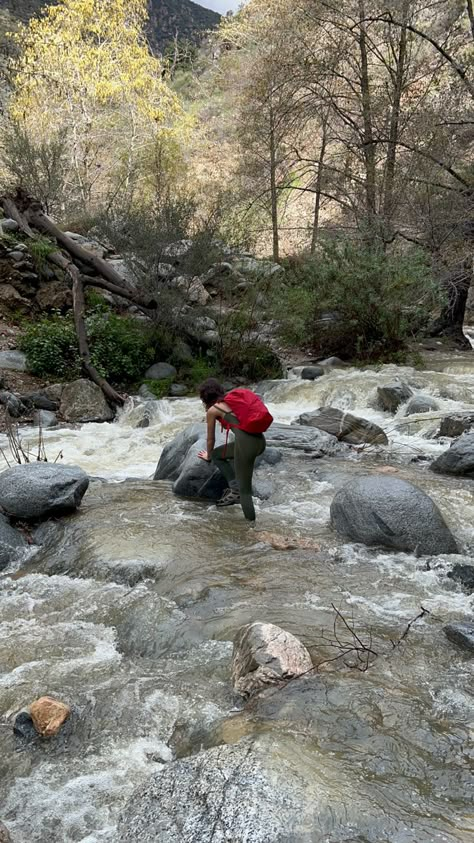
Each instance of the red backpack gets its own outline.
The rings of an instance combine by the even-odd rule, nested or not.
[[[228,405],[233,413],[239,421],[238,425],[222,420],[221,422],[222,426],[227,429],[234,427],[248,433],[263,433],[269,428],[273,421],[273,418],[263,402],[258,395],[249,390],[241,388],[237,388],[230,391],[223,399]]]

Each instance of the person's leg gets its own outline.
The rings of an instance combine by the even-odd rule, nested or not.
[[[252,496],[252,482],[254,466],[256,458],[264,452],[266,445],[264,435],[247,434],[243,431],[237,430],[235,434],[234,465],[236,478],[240,494],[240,501],[245,518],[249,521],[255,521],[256,517]]]
[[[230,488],[237,489],[236,479],[233,465],[234,457],[235,442],[228,442],[227,445],[217,446],[210,455],[212,463],[216,466],[227,481]]]

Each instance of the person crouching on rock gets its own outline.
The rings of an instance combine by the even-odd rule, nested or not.
[[[201,399],[206,409],[207,427],[207,450],[200,451],[198,455],[201,459],[215,464],[225,478],[229,487],[217,504],[218,508],[240,503],[246,519],[253,522],[256,518],[252,495],[252,482],[255,460],[264,452],[266,445],[264,434],[274,420],[265,405],[257,395],[250,390],[239,388],[226,393],[223,387],[216,379],[210,378],[203,383],[199,391]],[[215,428],[217,419],[225,431],[233,430],[236,440],[215,448]]]

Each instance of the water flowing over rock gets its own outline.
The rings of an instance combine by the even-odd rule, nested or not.
[[[437,473],[454,475],[459,476],[474,476],[474,432],[467,432],[458,439],[453,442],[450,448],[434,461],[430,466],[431,470]]]
[[[470,652],[474,652],[474,623],[466,621],[464,622],[458,622],[446,625],[444,631],[448,639],[453,643]]]
[[[311,824],[308,816],[312,811],[312,796],[304,775],[293,760],[280,758],[273,738],[260,738],[258,742],[247,739],[233,745],[218,747],[166,765],[146,783],[135,791],[124,810],[119,826],[118,843],[225,843],[289,843],[303,843]]]
[[[80,467],[37,462],[12,467],[0,474],[0,505],[10,516],[26,520],[42,519],[52,515],[73,510],[78,507],[89,485],[89,477]]]
[[[420,393],[413,396],[409,401],[405,412],[407,416],[410,415],[421,414],[439,410],[439,405],[432,397]]]
[[[398,478],[377,475],[356,478],[340,490],[336,495],[331,506],[331,524],[337,532],[353,541],[369,545],[381,545],[403,551],[416,553],[420,555],[433,555],[458,552],[456,542],[437,507],[428,495],[414,485]]]
[[[467,593],[474,593],[474,565],[458,565],[460,564],[454,566],[452,570],[448,572],[447,577],[455,582],[459,583]]]
[[[234,690],[244,697],[248,697],[260,691],[264,688],[307,673],[314,668],[309,653],[302,643],[292,634],[273,624],[256,622],[240,628],[235,638],[232,665],[232,679]]]
[[[388,445],[388,439],[383,429],[367,420],[342,411],[332,407],[324,407],[319,409],[302,414],[299,418],[299,423],[305,426],[314,427],[336,436],[338,440],[351,444],[360,444],[364,443]]]
[[[404,382],[396,381],[377,388],[377,393],[379,401],[383,409],[394,414],[396,412],[399,406],[407,402],[414,394],[412,389]]]
[[[27,542],[21,533],[11,526],[6,516],[0,514],[0,572],[6,567],[17,557],[19,553],[27,547]]]
[[[326,370],[320,366],[310,366],[304,368],[301,373],[301,378],[304,380],[314,380],[324,375]]]
[[[464,433],[470,430],[474,425],[474,414],[460,414],[462,413],[444,417],[441,422],[439,433],[440,437],[448,437],[455,438],[459,437]]]
[[[66,421],[78,423],[93,422],[104,422],[113,420],[116,411],[107,403],[101,388],[88,379],[79,379],[66,385],[62,391],[60,409],[61,414]]]
[[[71,711],[70,707],[63,703],[50,697],[45,696],[35,701],[30,707],[30,714],[36,731],[43,737],[48,738],[56,735],[70,715]]]

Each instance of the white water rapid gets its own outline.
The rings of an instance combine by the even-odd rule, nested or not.
[[[384,428],[391,444],[316,461],[304,453],[286,454],[277,469],[262,469],[274,488],[270,500],[257,502],[258,529],[315,539],[321,550],[276,551],[245,524],[238,506],[221,512],[208,504],[176,499],[166,482],[150,483],[163,445],[188,423],[204,419],[197,399],[154,402],[148,428],[137,428],[144,406],[127,406],[116,423],[45,432],[49,460],[62,451],[64,464],[79,464],[94,478],[78,514],[43,528],[43,547],[0,574],[0,817],[18,843],[114,843],[119,812],[134,788],[161,765],[204,747],[270,732],[279,755],[297,754],[311,781],[314,818],[305,843],[334,843],[355,838],[372,843],[466,843],[474,841],[473,787],[473,660],[444,638],[443,624],[473,615],[473,598],[445,575],[455,563],[471,564],[474,550],[473,480],[447,478],[428,471],[426,459],[447,449],[450,441],[434,438],[441,413],[474,408],[474,362],[462,355],[432,355],[424,370],[395,367],[333,370],[314,383],[291,378],[265,396],[276,421],[288,423],[304,412],[327,404],[370,419]],[[355,474],[386,468],[422,487],[438,503],[462,550],[459,556],[427,558],[347,544],[329,530],[329,508],[336,489]],[[240,625],[256,620],[277,623],[303,639],[317,663],[333,654],[325,639],[332,636],[335,604],[379,654],[366,673],[340,663],[327,665],[316,678],[318,692],[300,696],[304,683],[294,682],[263,709],[248,709],[233,696],[230,683],[231,641]],[[70,702],[74,714],[57,739],[27,744],[12,734],[14,714],[45,693]],[[376,408],[376,388],[398,377],[437,400],[441,412],[406,418],[402,407],[394,418]],[[398,647],[393,646],[422,607],[427,611]],[[33,442],[34,431],[23,434]]]

